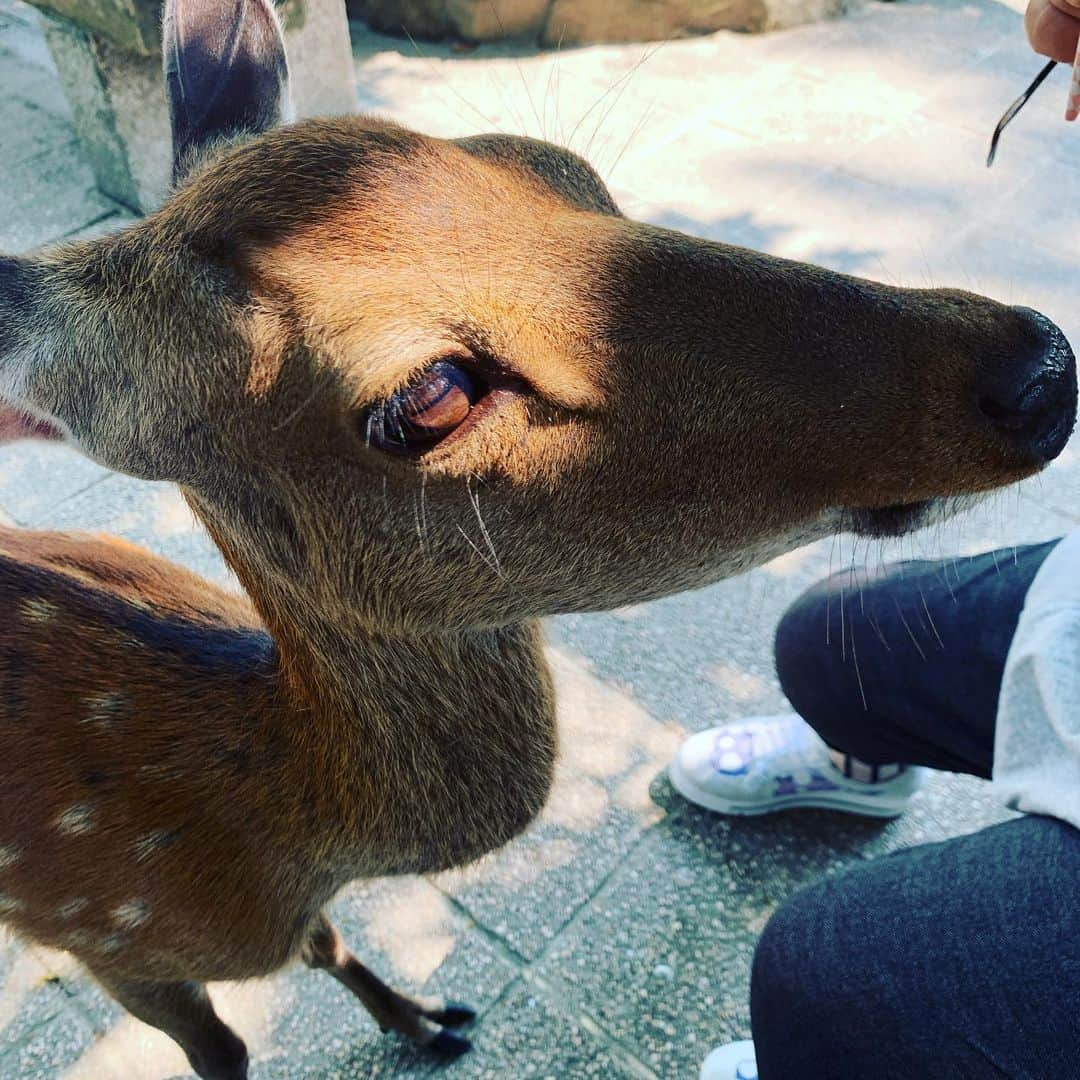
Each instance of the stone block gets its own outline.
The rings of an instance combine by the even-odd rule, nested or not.
[[[304,0],[296,6],[295,14],[283,18],[290,75],[290,92],[294,116],[298,118],[353,114],[357,107],[355,77],[347,17],[343,0]]]
[[[518,38],[537,40],[545,23],[551,0],[499,0],[498,4],[489,0],[446,0],[446,17],[448,26],[455,36],[467,41],[478,42]]]
[[[73,114],[81,149],[92,169],[102,192],[133,210],[147,211],[160,203],[170,182],[169,121],[159,57],[129,52],[107,39],[67,20],[44,13],[43,28]]]
[[[35,6],[112,42],[128,52],[143,56],[160,55],[161,0],[65,0],[33,0]]]
[[[444,37],[448,28],[446,16],[446,0],[351,0],[349,5],[350,14],[365,21],[374,30],[396,35],[407,34],[421,39],[436,40]]]
[[[59,0],[78,21],[44,11],[42,20],[45,34],[71,108],[81,146],[102,191],[133,210],[145,212],[159,205],[168,190],[171,175],[168,113],[157,38],[150,47],[140,28],[143,16],[133,8],[128,14],[128,31],[120,31],[111,21],[94,14],[106,0],[83,9],[76,0]],[[297,118],[355,112],[355,79],[343,0],[304,0],[283,10],[293,112]],[[159,18],[159,5],[152,3],[144,6]],[[108,23],[108,33],[99,28]]]
[[[162,20],[163,0],[29,0],[37,7],[72,22],[88,31],[106,39],[128,52],[144,56],[161,55],[160,29]],[[283,26],[289,30],[303,20],[303,0],[282,0],[276,6]]]
[[[12,162],[0,159],[0,188],[4,193],[4,213],[0,220],[0,251],[20,252],[58,240],[84,228],[114,211],[116,207],[96,189],[94,176],[81,158],[78,144],[72,139],[27,160]]]
[[[824,18],[844,10],[847,0],[350,0],[350,12],[378,31],[435,40],[450,39],[483,42],[505,39],[524,39],[548,47],[636,41],[667,40],[724,30],[757,31],[784,28]]]
[[[607,0],[554,0],[544,33],[544,44],[555,45],[560,41],[567,46],[595,43],[646,40],[662,40],[725,29],[761,30],[766,25],[766,0],[631,0],[621,0],[617,4]]]

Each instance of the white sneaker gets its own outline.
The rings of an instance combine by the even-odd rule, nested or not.
[[[745,1040],[726,1044],[713,1050],[706,1058],[700,1070],[699,1080],[757,1080],[758,1074],[753,1041]]]
[[[870,783],[848,778],[832,763],[827,745],[798,714],[751,718],[743,722],[710,729],[687,738],[668,770],[673,787],[690,801],[721,814],[756,815],[800,807],[824,808],[873,817],[894,817],[903,813],[913,795],[924,784],[926,769],[909,766],[892,779]]]

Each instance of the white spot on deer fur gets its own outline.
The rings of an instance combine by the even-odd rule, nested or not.
[[[0,917],[13,914],[21,910],[24,906],[22,902],[16,898],[4,893],[0,893]]]
[[[59,612],[58,606],[50,601],[40,598],[30,598],[23,601],[20,606],[21,615],[28,621],[41,624],[49,622],[56,617]]]
[[[69,835],[84,835],[92,831],[95,827],[95,811],[92,805],[84,803],[72,805],[62,812],[56,820],[56,827],[62,832]]]
[[[175,840],[177,833],[172,830],[156,830],[139,837],[134,844],[134,848],[136,861],[141,862],[148,860]]]
[[[144,900],[136,899],[120,905],[111,911],[111,917],[115,924],[126,929],[135,929],[149,921],[150,915],[150,907]]]
[[[64,942],[67,947],[73,950],[83,950],[95,948],[97,944],[97,939],[87,931],[77,930],[69,933],[64,936]]]
[[[0,871],[6,869],[18,860],[21,855],[20,849],[12,845],[0,845]]]
[[[118,951],[127,945],[128,939],[127,935],[120,933],[112,933],[104,938],[97,947],[102,952],[110,953]]]
[[[57,907],[55,911],[56,917],[60,919],[65,920],[72,918],[85,909],[89,904],[89,900],[84,897],[75,897]]]
[[[105,727],[110,727],[123,716],[126,710],[126,699],[124,694],[117,692],[112,692],[91,697],[87,701],[87,711],[83,719],[84,723]]]

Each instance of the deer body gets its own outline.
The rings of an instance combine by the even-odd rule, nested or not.
[[[171,1034],[202,1077],[240,1080],[248,1071],[244,1043],[216,1016],[202,983],[267,974],[297,955],[352,990],[381,1025],[445,1055],[463,1052],[469,1008],[397,995],[351,955],[321,910],[343,884],[358,877],[433,871],[464,864],[512,839],[541,809],[550,786],[556,747],[553,698],[536,620],[559,612],[600,610],[710,583],[843,526],[867,535],[902,534],[966,498],[1035,473],[1062,450],[1076,417],[1076,365],[1060,331],[1039,314],[955,291],[897,289],[628,221],[584,161],[551,145],[499,135],[444,142],[362,116],[279,127],[286,65],[275,17],[265,0],[166,2],[164,54],[172,114],[176,192],[159,212],[117,235],[0,262],[0,438],[59,437],[106,467],[179,485],[246,591],[238,598],[133,547],[105,539],[0,529],[0,917],[29,937],[73,951],[131,1013]]]
[[[467,862],[513,838],[541,809],[550,784],[554,755],[553,700],[534,625],[516,626],[436,642],[353,642],[348,649],[348,679],[325,672],[294,695],[273,641],[245,602],[143,552],[111,541],[2,530],[0,534],[0,586],[15,608],[0,632],[0,717],[15,728],[34,725],[7,759],[0,811],[4,835],[27,841],[4,844],[5,919],[37,940],[79,952],[98,974],[221,981],[270,974],[298,953],[322,907],[344,884],[359,877],[432,872]],[[62,887],[33,888],[51,878],[63,866]]]

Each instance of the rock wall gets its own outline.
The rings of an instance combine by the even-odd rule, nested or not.
[[[550,47],[639,40],[661,40],[709,33],[718,30],[760,31],[783,28],[828,17],[843,12],[847,0],[349,0],[350,14],[366,20],[374,29],[393,34],[408,34],[418,38],[483,42],[504,39],[519,39]]]

